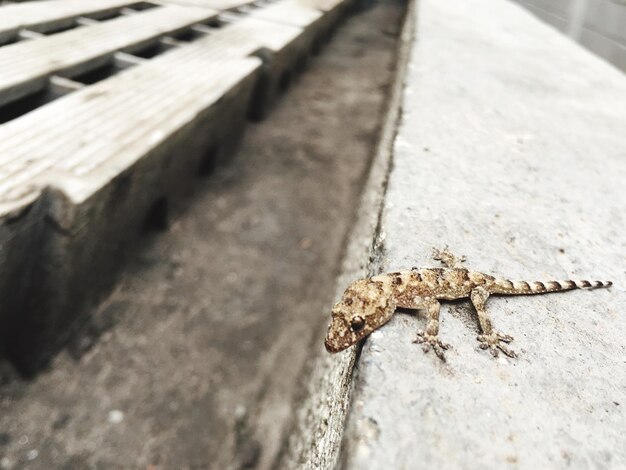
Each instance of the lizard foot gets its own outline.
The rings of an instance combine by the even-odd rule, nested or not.
[[[466,257],[462,256],[458,257],[449,251],[447,246],[442,250],[433,247],[432,254],[433,259],[440,261],[448,268],[460,268],[462,263],[466,261]]]
[[[427,353],[430,351],[431,347],[435,353],[441,360],[445,361],[445,356],[444,351],[450,348],[450,345],[442,342],[437,335],[432,335],[423,331],[418,331],[417,337],[412,343],[422,344],[422,348],[425,353]]]
[[[489,349],[493,357],[498,357],[499,350],[509,357],[516,358],[517,354],[505,345],[513,341],[513,337],[493,331],[491,334],[487,335],[480,334],[477,339],[480,343],[479,347],[484,350]]]

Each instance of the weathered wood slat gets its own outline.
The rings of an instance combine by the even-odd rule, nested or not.
[[[125,7],[140,3],[140,0],[49,0],[44,2],[42,1],[17,4],[8,4],[0,6],[0,44],[13,40],[21,29],[27,29],[42,32],[51,32],[72,25],[79,16],[88,16],[94,18],[105,17]]]
[[[223,11],[251,8],[257,8],[261,11],[269,11],[268,18],[282,22],[290,20],[289,11],[299,16],[302,15],[301,9],[318,10],[326,12],[333,10],[341,5],[349,4],[353,0],[292,0],[267,3],[260,6],[258,0],[158,0],[158,3],[165,4],[175,4],[202,7]]]
[[[334,10],[340,6],[349,4],[354,3],[350,0],[294,0],[297,4],[311,8],[315,8],[325,12]]]
[[[332,24],[332,14],[288,0],[275,4],[265,19],[260,6],[217,28],[193,26],[213,20],[218,13],[208,8],[169,5],[0,48],[0,113],[21,98],[60,87],[68,94],[0,125],[0,344],[23,369],[39,368],[39,361],[68,329],[81,307],[109,283],[122,252],[137,239],[147,213],[184,189],[199,167],[230,154],[244,129],[246,117],[259,117]],[[190,31],[194,27],[197,34],[190,43],[171,40],[174,49],[144,61],[126,53],[123,62],[133,67],[86,86],[67,80],[122,58],[119,51],[131,54],[156,43],[166,35]],[[280,20],[280,15],[290,15],[290,21]]]
[[[158,3],[167,4],[175,4],[208,8],[209,8],[221,11],[233,10],[252,3],[256,0],[158,0]]]
[[[60,73],[70,77],[83,73],[93,67],[101,65],[112,58],[112,54],[121,50],[134,50],[148,44],[156,38],[200,22],[207,21],[216,16],[217,12],[206,9],[177,6],[173,5],[159,8],[89,26],[42,38],[10,45],[0,48],[0,105],[13,101],[45,87],[49,76]]]
[[[279,68],[288,68],[297,54],[307,53],[300,47],[292,47],[302,35],[302,29],[288,26],[279,26],[252,18],[246,18],[236,24],[230,25],[180,50],[124,74],[48,105],[24,117],[0,126],[0,212],[8,212],[36,198],[41,189],[52,182],[59,183],[59,169],[76,171],[78,176],[88,172],[87,168],[99,161],[107,161],[112,153],[100,148],[96,132],[100,133],[105,141],[116,140],[115,132],[123,132],[126,127],[134,128],[133,113],[141,112],[138,100],[148,100],[146,106],[154,112],[156,104],[178,99],[179,86],[170,93],[163,81],[157,81],[152,89],[151,75],[155,68],[169,70],[188,69],[188,64],[192,64],[194,55],[200,53],[212,63],[201,65],[205,69],[218,70],[224,62],[249,56],[260,50],[267,50],[274,56],[267,64]],[[110,116],[117,116],[122,122],[109,121]],[[100,155],[89,154],[94,148],[100,150]],[[136,93],[138,88],[142,90],[141,94]],[[141,128],[146,129],[146,122]]]
[[[197,46],[173,52],[67,96],[0,127],[2,162],[21,163],[17,171],[2,181],[3,212],[12,211],[13,221],[5,217],[0,232],[0,262],[23,279],[0,276],[0,291],[10,291],[28,279],[36,284],[35,289],[0,301],[0,319],[10,355],[25,367],[36,367],[42,347],[51,347],[75,319],[75,308],[105,285],[124,247],[138,237],[145,217],[154,203],[181,190],[213,144],[228,152],[244,128],[247,108],[260,60],[254,57],[220,61]],[[22,264],[30,252],[38,254],[26,269]]]
[[[250,13],[252,17],[266,20],[278,23],[302,27],[309,27],[322,17],[323,13],[316,8],[300,3],[299,0],[286,0],[279,2],[273,3],[264,8],[256,10]]]

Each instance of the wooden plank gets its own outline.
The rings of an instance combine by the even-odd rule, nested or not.
[[[353,0],[295,0],[295,3],[304,6],[317,9],[326,12],[335,10],[335,9],[353,2]]]
[[[176,4],[211,8],[217,10],[224,11],[236,9],[242,7],[268,9],[272,4],[259,5],[258,0],[158,0],[158,3],[167,4]],[[349,0],[296,0],[291,2],[304,7],[326,11],[332,10],[342,4],[349,3]],[[289,2],[281,1],[276,4],[290,3]]]
[[[53,185],[63,190],[70,200],[77,203],[89,198],[101,184],[146,153],[183,123],[217,100],[244,76],[249,75],[258,65],[258,59],[248,59],[216,61],[214,55],[204,53],[203,48],[194,47],[164,57],[82,90],[32,112],[23,118],[0,126],[0,212],[4,213],[35,199],[43,187]]]
[[[109,157],[91,155],[93,148],[101,145],[84,126],[90,123],[84,115],[93,115],[103,120],[111,113],[119,119],[133,118],[126,111],[120,112],[118,106],[133,104],[132,111],[141,111],[140,107],[134,105],[135,100],[141,99],[133,89],[151,90],[154,94],[151,99],[155,102],[167,103],[173,97],[180,98],[175,91],[171,93],[160,85],[149,89],[149,80],[144,84],[130,79],[135,75],[124,75],[124,81],[109,79],[107,85],[92,87],[65,99],[60,103],[53,103],[23,119],[0,126],[0,207],[5,213],[37,198],[41,188],[50,183],[47,175],[54,175],[52,179],[58,183],[59,164],[66,171],[76,171],[78,177],[91,171]],[[243,58],[265,50],[280,58],[282,54],[287,56],[283,61],[275,59],[268,61],[279,68],[289,67],[297,54],[307,54],[301,47],[286,55],[286,51],[303,35],[303,29],[288,25],[278,25],[249,16],[183,48],[187,54],[200,51],[212,60],[217,71],[217,64]],[[68,56],[66,49],[54,57],[47,56],[45,65],[52,63],[53,67],[43,67],[46,76],[103,54],[117,50],[122,46],[146,37],[136,26],[149,26],[148,31],[153,32],[157,25],[157,18],[176,19],[176,14],[183,14],[183,25],[208,19],[214,13],[203,10],[171,6],[143,14],[106,23],[90,27],[91,37],[103,38],[95,44],[82,44],[83,49]],[[20,49],[11,73],[0,79],[0,92],[7,87],[6,83],[15,83],[21,66],[23,82],[32,77],[33,70],[42,70],[42,65],[32,58],[40,56],[43,49],[58,50],[56,46],[73,43],[78,36],[75,30],[57,36],[14,46],[0,50],[0,62],[14,50]],[[78,106],[75,101],[101,92],[106,89],[107,99],[99,104],[102,108]],[[52,116],[63,115],[77,113],[79,122],[68,119],[58,122]],[[132,38],[115,36],[116,31],[128,31],[133,21]],[[49,156],[55,154],[60,145],[63,150],[63,163]],[[142,72],[162,63],[161,59],[149,67],[141,67],[138,77],[145,77]],[[107,133],[108,138],[123,143],[125,138]],[[84,145],[85,135],[90,136],[90,142]],[[76,183],[69,185],[75,189],[83,186]],[[307,14],[310,20],[320,16]],[[85,159],[88,163],[72,165]],[[180,57],[182,53],[176,52],[172,56]],[[174,22],[175,27],[181,26],[181,22]],[[129,92],[119,91],[128,86]],[[112,86],[115,91],[110,91],[106,86]],[[301,16],[296,22],[304,22]],[[126,120],[128,126],[132,121]]]
[[[263,8],[257,9],[249,13],[252,17],[266,20],[281,24],[296,26],[305,28],[310,26],[316,21],[323,17],[323,13],[318,9],[300,2],[300,0],[283,0],[269,5]]]
[[[233,10],[254,3],[255,0],[159,0],[158,3],[167,4],[175,4],[208,8],[220,11],[224,11]]]
[[[235,23],[227,25],[201,40],[199,42],[216,57],[243,57],[253,54],[262,49],[266,49],[274,53],[279,53],[299,38],[303,32],[302,28],[289,25],[277,25],[271,22],[248,16]]]
[[[147,213],[160,198],[169,197],[189,185],[189,180],[213,145],[217,145],[221,156],[229,154],[244,129],[247,107],[261,60],[255,57],[219,60],[202,48],[192,44],[149,61],[48,104],[0,127],[0,166],[3,172],[0,182],[0,261],[16,275],[0,277],[0,344],[22,368],[31,370],[41,367],[40,361],[77,316],[81,305],[96,295],[111,278],[121,253],[138,238]],[[25,268],[15,254],[36,253],[36,259]],[[10,295],[27,280],[36,284],[36,288]]]
[[[43,2],[30,2],[18,4],[9,4],[0,6],[0,44],[7,42],[15,38],[21,29],[28,29],[40,32],[49,32],[72,24],[76,18],[86,15],[96,18],[108,15],[124,7],[139,3],[138,0],[50,0]]]
[[[89,154],[94,145],[99,145],[94,138],[86,145],[77,143],[85,140],[68,131],[79,128],[82,135],[93,136],[84,127],[89,121],[82,122],[83,114],[95,113],[98,119],[103,119],[110,113],[118,113],[118,104],[125,105],[138,99],[134,92],[125,93],[106,91],[107,95],[115,95],[115,99],[109,98],[99,105],[106,108],[89,111],[90,107],[79,107],[74,103],[82,97],[100,93],[101,87],[92,87],[65,99],[60,103],[53,103],[25,118],[0,126],[0,206],[5,212],[37,197],[39,188],[49,183],[43,175],[54,174],[54,181],[59,182],[55,159],[44,156],[50,152],[55,153],[59,144],[44,143],[48,137],[52,140],[66,139],[68,147],[61,154],[72,156],[59,163],[65,170],[76,171],[78,176],[92,171],[91,167],[108,158]],[[185,48],[184,51],[202,51],[203,55],[211,58],[215,65],[235,59],[241,59],[264,49],[279,56],[302,36],[302,29],[287,25],[279,25],[249,17],[225,27]],[[77,59],[68,60],[66,55],[64,61],[54,58],[49,60],[64,68],[75,62],[94,58],[93,47],[87,52],[81,51]],[[79,124],[69,119],[58,122],[51,117],[59,114],[66,115],[66,109],[80,109]],[[108,83],[117,88],[124,86],[132,90],[137,87],[147,91],[149,83],[142,84],[138,82],[119,84],[119,80],[109,79]],[[174,94],[157,87],[152,89],[154,101],[167,102]],[[172,12],[188,12],[190,9],[171,6],[157,13],[161,16],[173,18]],[[127,24],[123,30],[127,30],[129,21],[156,15],[157,11],[118,20]],[[113,46],[107,41],[107,51],[114,50],[130,41],[116,37],[117,42]],[[199,16],[192,16],[192,22],[208,18],[206,11]],[[71,162],[81,162],[84,156],[90,163],[73,167]],[[47,149],[39,158],[33,158],[33,152],[40,152],[39,147]],[[90,28],[112,29],[109,23]],[[21,64],[27,54],[21,53],[17,63]],[[125,141],[119,135],[114,138],[119,142]],[[117,117],[128,117],[125,111]],[[75,31],[62,34],[75,36]],[[53,38],[46,38],[42,42],[50,42]],[[306,50],[291,53],[306,54]],[[102,54],[102,46],[98,47],[97,52]],[[59,71],[48,69],[48,74]],[[180,52],[171,54],[179,58]],[[48,116],[38,120],[35,116]],[[191,9],[197,14],[201,10]],[[28,65],[37,64],[31,60]],[[166,98],[160,98],[165,91]],[[152,66],[141,70],[151,70]],[[133,105],[133,110],[140,110]],[[80,183],[72,186],[78,188]],[[41,50],[37,49],[33,56]],[[114,29],[121,30],[119,26]]]
[[[0,70],[4,71],[0,77],[0,106],[46,87],[48,78],[53,74],[63,73],[69,77],[85,72],[91,66],[98,66],[111,59],[112,54],[121,50],[130,50],[146,44],[158,37],[215,17],[217,13],[209,9],[182,7],[173,5],[153,9],[130,16],[118,18],[98,24],[79,28],[51,36],[6,46],[0,49]]]

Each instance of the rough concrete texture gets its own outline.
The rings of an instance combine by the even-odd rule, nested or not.
[[[365,342],[357,368],[342,457],[343,468],[394,469],[432,468],[531,469],[537,468],[610,469],[626,468],[626,323],[624,315],[626,272],[626,215],[624,211],[626,167],[626,76],[508,1],[487,0],[423,0],[419,14],[418,37],[409,68],[403,115],[396,143],[382,223],[384,270],[408,269],[414,266],[437,264],[429,258],[431,247],[445,245],[468,258],[467,265],[477,270],[516,279],[589,278],[614,280],[611,290],[579,291],[549,295],[491,298],[486,305],[498,330],[516,337],[511,347],[519,353],[519,359],[495,358],[476,347],[477,321],[468,301],[444,305],[441,317],[441,340],[452,344],[445,364],[412,342],[418,329],[425,328],[425,316],[400,313]]]
[[[355,347],[342,355],[329,355],[323,345],[323,336],[319,334],[309,356],[307,378],[296,414],[296,419],[279,468],[284,469],[312,470],[335,468],[338,461],[352,389],[352,373],[358,351]],[[377,257],[379,223],[391,161],[392,146],[401,109],[401,99],[405,73],[414,32],[415,2],[409,2],[403,21],[396,58],[396,75],[387,103],[385,122],[371,167],[362,193],[357,215],[351,227],[351,231],[340,273],[337,279],[335,297],[340,296],[346,283],[355,278],[371,275],[377,270],[380,261]],[[328,308],[324,314],[328,319]]]
[[[56,357],[51,369],[32,381],[4,378],[10,383],[0,386],[0,468],[29,469],[68,468],[212,469],[273,468],[297,406],[299,377],[311,350],[311,341],[322,335],[337,270],[378,135],[395,66],[395,46],[403,5],[395,3],[376,3],[347,20],[320,55],[310,59],[307,72],[299,76],[264,122],[250,126],[237,157],[205,180],[196,180],[196,191],[172,210],[174,217],[167,233],[146,239],[108,299],[88,317],[89,322],[67,350]]]

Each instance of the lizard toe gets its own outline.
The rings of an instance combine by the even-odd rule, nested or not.
[[[495,331],[488,335],[482,334],[478,335],[477,339],[480,343],[478,348],[485,350],[489,350],[493,357],[498,357],[500,351],[504,353],[507,357],[516,358],[517,354],[506,345],[512,341],[513,341],[513,337],[499,333]]]
[[[513,358],[517,358],[519,356],[515,352],[506,346],[502,344],[501,343],[498,347],[503,353],[509,357]]]
[[[446,361],[445,352],[444,354],[444,349],[438,347],[434,349],[435,353],[440,360],[445,361]]]
[[[509,343],[513,341],[514,339],[512,336],[504,334],[497,332],[496,334],[499,340],[505,342],[505,343]]]
[[[422,344],[422,349],[426,354],[432,349],[435,353],[440,359],[445,361],[445,351],[452,347],[448,344],[444,343],[439,339],[437,335],[429,334],[423,331],[419,331],[416,338],[412,343]]]
[[[424,343],[425,341],[425,334],[423,330],[419,330],[416,337],[413,341],[413,343],[420,344]]]

